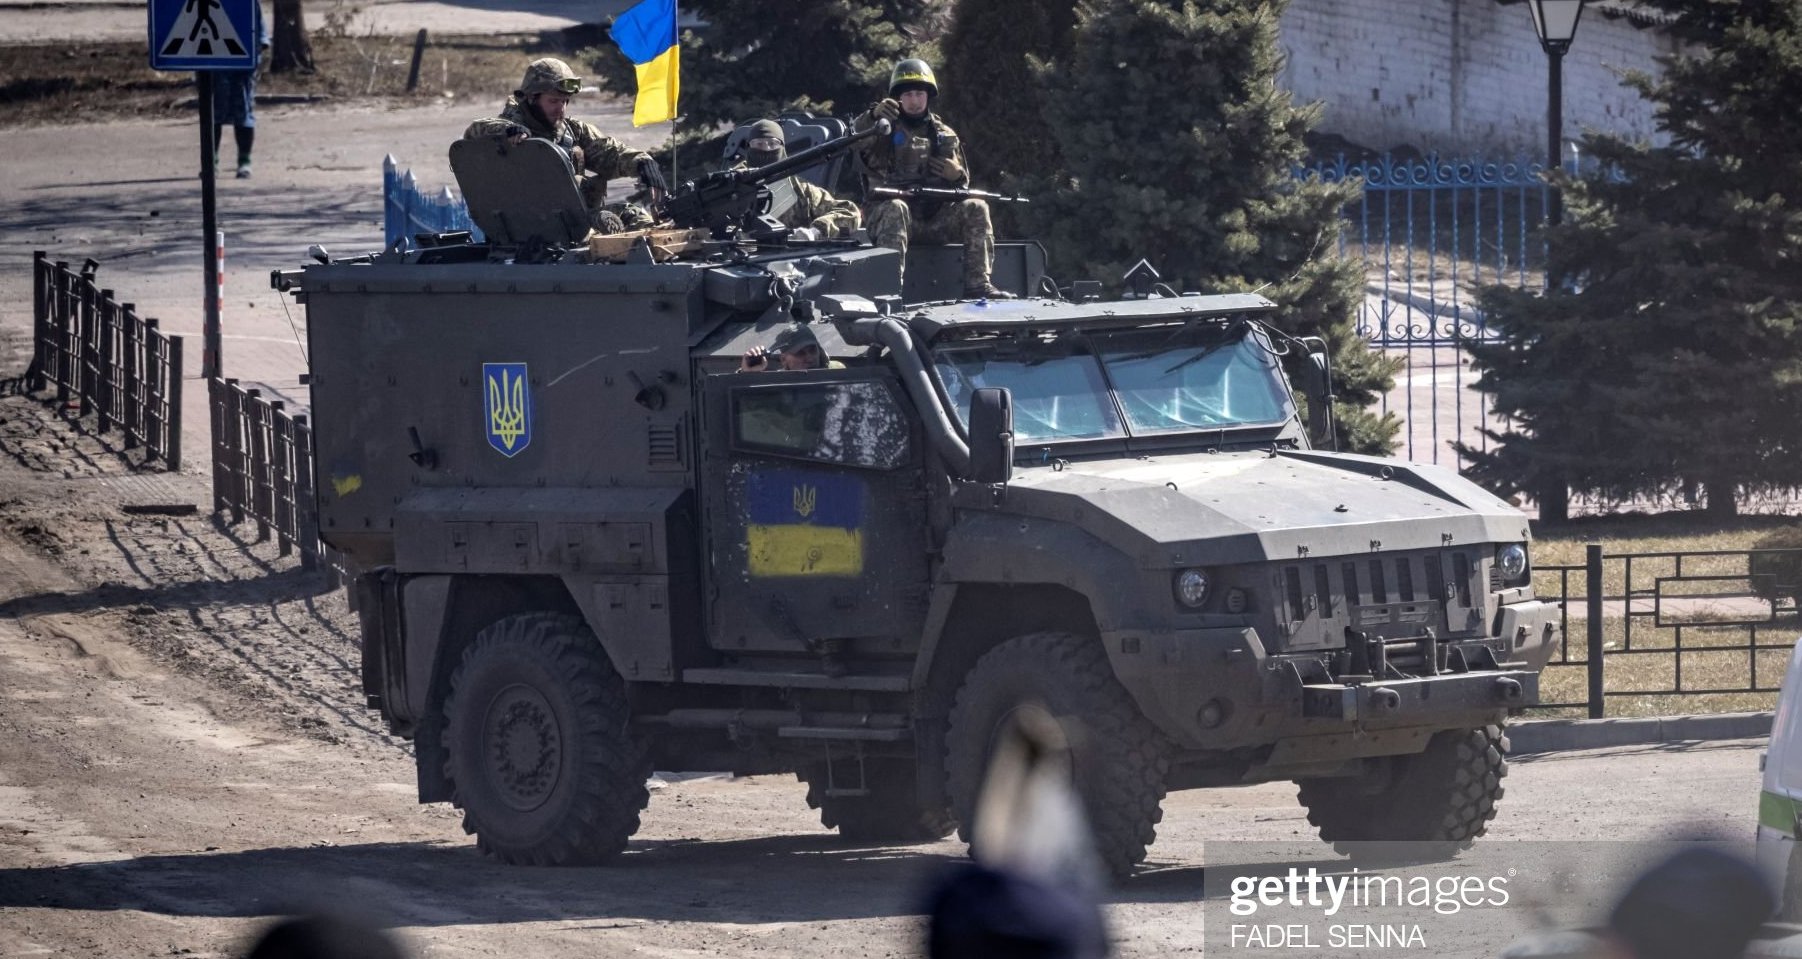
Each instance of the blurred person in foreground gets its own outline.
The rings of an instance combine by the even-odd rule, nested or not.
[[[311,915],[282,920],[267,928],[248,952],[247,959],[405,959],[404,952],[389,934],[372,926],[330,915]]]
[[[1502,959],[1744,959],[1802,955],[1786,943],[1774,943],[1779,951],[1767,951],[1754,945],[1776,905],[1764,878],[1752,864],[1719,849],[1699,845],[1671,856],[1638,876],[1626,890],[1602,927],[1537,934],[1513,944],[1501,953]]]
[[[972,825],[971,863],[955,867],[934,885],[927,896],[927,955],[933,959],[1094,959],[1108,955],[1107,929],[1099,901],[1101,869],[1079,798],[1071,785],[1069,747],[1055,721],[1033,710],[1021,710],[997,738]]]

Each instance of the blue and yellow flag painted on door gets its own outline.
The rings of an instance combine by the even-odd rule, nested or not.
[[[752,472],[746,479],[748,568],[753,577],[796,577],[803,576],[848,577],[861,575],[864,566],[862,536],[864,484],[853,476],[779,469]]]
[[[633,117],[635,127],[670,120],[676,116],[679,91],[679,36],[677,26],[676,0],[642,0],[616,18],[609,32],[612,38],[636,68],[637,88]]]
[[[482,373],[486,434],[489,444],[509,459],[524,450],[531,443],[533,419],[530,388],[526,364],[522,362],[482,363]]]

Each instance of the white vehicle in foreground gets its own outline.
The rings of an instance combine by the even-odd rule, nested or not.
[[[1802,828],[1802,643],[1798,643],[1789,661],[1776,708],[1769,746],[1761,761],[1763,776],[1758,809],[1757,839],[1758,863],[1778,898],[1780,917],[1793,922],[1802,914],[1802,904],[1796,901],[1802,892],[1802,867],[1794,866],[1798,851],[1797,838]]]

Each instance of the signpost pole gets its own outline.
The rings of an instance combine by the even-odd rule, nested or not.
[[[199,101],[201,153],[202,223],[203,246],[205,253],[203,345],[202,377],[213,378],[222,375],[221,354],[221,321],[218,283],[218,249],[215,241],[217,226],[215,195],[216,161],[215,116],[211,77],[207,71],[196,71]]]

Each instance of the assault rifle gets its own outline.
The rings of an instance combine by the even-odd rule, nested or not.
[[[1029,199],[1021,196],[1000,194],[985,190],[966,188],[939,188],[913,185],[915,186],[875,186],[868,189],[868,195],[872,200],[897,199],[907,201],[922,200],[945,201],[956,201],[966,199],[981,199],[994,202],[1030,203]]]
[[[733,169],[710,173],[699,179],[683,184],[681,191],[667,201],[665,211],[678,227],[688,229],[707,228],[715,240],[727,240],[742,232],[757,234],[780,233],[784,227],[765,217],[770,199],[767,185],[844,153],[862,141],[888,134],[889,123],[882,121],[870,129],[824,142],[762,167]]]

